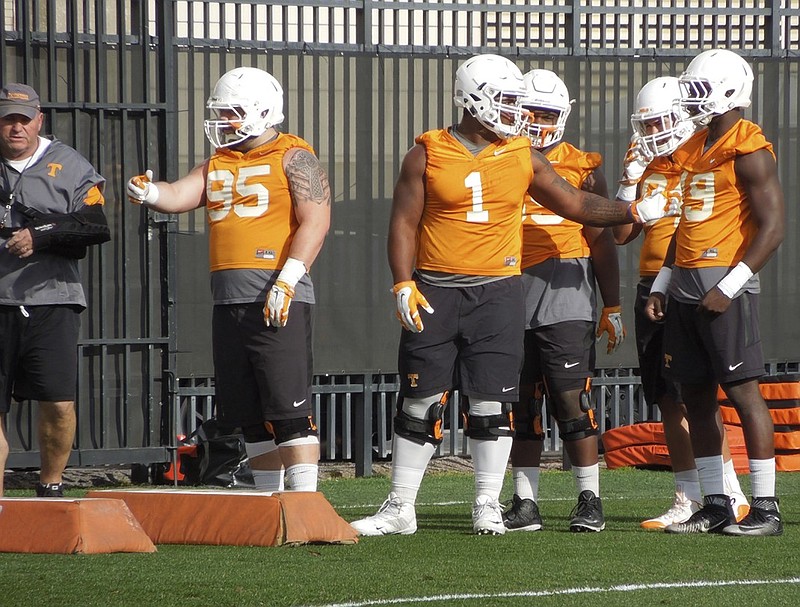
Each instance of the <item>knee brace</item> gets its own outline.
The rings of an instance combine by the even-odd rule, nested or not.
[[[290,440],[310,436],[316,436],[317,429],[312,420],[311,416],[282,420],[277,420],[269,422],[263,422],[266,428],[275,438],[275,443],[279,445]]]
[[[444,415],[449,397],[449,392],[445,391],[438,400],[430,404],[422,417],[404,411],[404,403],[402,399],[398,404],[397,411],[394,421],[394,433],[419,444],[429,443],[438,446],[443,441],[443,429]],[[408,399],[416,401],[420,399]]]
[[[495,401],[477,401],[475,405],[491,404],[496,412],[488,415],[477,415],[469,411],[473,407],[468,398],[462,400],[462,417],[464,424],[464,434],[470,438],[486,440],[496,440],[500,437],[509,437],[514,435],[514,424],[511,403],[503,403]]]
[[[575,419],[563,421],[559,420],[557,421],[562,440],[567,441],[575,441],[592,436],[596,436],[599,432],[599,427],[595,418],[591,398],[591,378],[587,378],[585,386],[580,395],[580,408],[583,415]]]
[[[520,403],[516,409],[518,413],[514,418],[514,434],[515,440],[528,441],[543,441],[545,438],[543,427],[543,415],[544,401],[543,384],[540,382],[536,382],[534,390],[534,396],[526,401]]]

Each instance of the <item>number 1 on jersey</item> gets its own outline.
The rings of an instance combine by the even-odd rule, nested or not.
[[[464,185],[472,191],[472,210],[467,212],[467,222],[477,222],[484,223],[489,221],[489,216],[488,211],[483,210],[483,196],[481,179],[479,172],[472,172],[464,179]]]

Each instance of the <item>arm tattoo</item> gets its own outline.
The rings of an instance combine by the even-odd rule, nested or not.
[[[329,204],[329,182],[316,157],[306,150],[299,150],[292,158],[286,168],[286,173],[293,195],[294,205],[298,204],[296,198],[312,201],[319,205],[325,203]]]
[[[583,211],[588,219],[585,223],[596,226],[608,226],[622,224],[631,222],[627,217],[627,208],[624,204],[609,200],[595,194],[586,192],[583,198]]]

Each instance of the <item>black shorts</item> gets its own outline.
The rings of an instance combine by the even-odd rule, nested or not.
[[[593,376],[595,364],[595,326],[593,322],[583,321],[567,321],[525,331],[525,357],[520,383],[525,386],[531,386],[544,379],[549,391],[562,392],[585,387],[586,379]]]
[[[669,396],[676,402],[681,402],[679,389],[676,383],[665,378],[663,372],[664,363],[663,354],[664,322],[653,322],[646,315],[645,310],[653,280],[652,278],[645,278],[637,286],[637,297],[634,307],[636,342],[643,394],[647,403],[652,405],[661,402],[664,396]]]
[[[667,309],[664,339],[664,374],[678,383],[697,384],[711,381],[723,384],[760,377],[765,374],[759,329],[758,306],[758,295],[746,292],[733,300],[730,306],[723,314],[716,316],[697,312],[697,304],[679,302],[671,300]]]
[[[230,426],[248,426],[270,421],[301,418],[312,415],[311,386],[313,371],[312,342],[312,305],[295,301],[290,308],[287,326],[278,328],[267,327],[264,322],[262,303],[213,306],[212,333],[215,382],[216,414],[221,423]]]
[[[0,413],[9,412],[12,396],[17,400],[58,401],[75,401],[77,378],[77,346],[80,329],[80,317],[83,307],[67,305],[37,306],[0,306],[0,398]]]
[[[420,334],[403,329],[400,340],[398,368],[400,372],[401,394],[408,397],[422,398],[458,387],[463,395],[481,399],[508,402],[517,400],[519,377],[523,355],[524,311],[523,291],[519,275],[477,286],[461,287],[434,286],[417,279],[417,286],[434,309],[433,316],[422,312],[424,329]]]

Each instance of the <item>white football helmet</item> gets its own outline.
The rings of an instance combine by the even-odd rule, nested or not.
[[[631,125],[647,155],[651,157],[670,155],[694,133],[695,126],[685,109],[681,105],[681,89],[678,78],[669,76],[652,79],[642,87],[636,98],[634,111],[631,116]]]
[[[531,114],[526,115],[526,130],[534,148],[543,149],[561,140],[564,134],[566,122],[571,110],[571,105],[574,100],[570,100],[568,89],[560,77],[550,70],[542,69],[534,69],[524,74],[524,80],[526,87],[526,94],[523,98],[522,103],[523,109],[529,112],[536,109],[558,114],[555,124],[535,123]]]
[[[714,115],[721,115],[734,108],[745,108],[750,106],[753,81],[753,73],[749,64],[737,54],[725,49],[715,49],[700,53],[692,60],[679,78],[681,90],[681,103],[690,115],[692,120],[706,126]]]
[[[211,111],[214,117],[204,121],[205,132],[208,139],[215,148],[226,147],[238,144],[248,138],[262,135],[267,129],[283,122],[283,91],[281,86],[273,76],[264,70],[252,67],[239,67],[226,72],[217,82],[209,97],[206,105]]]
[[[519,135],[524,125],[521,107],[518,102],[525,93],[522,73],[514,63],[503,57],[491,54],[475,55],[461,65],[456,72],[454,91],[454,101],[456,106],[465,109],[485,127],[502,138]]]

